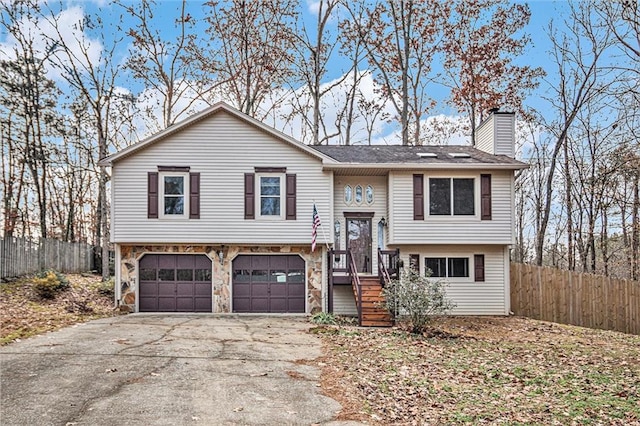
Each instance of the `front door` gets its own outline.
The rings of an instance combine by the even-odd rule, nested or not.
[[[372,268],[371,249],[372,242],[371,219],[367,218],[347,218],[347,248],[353,255],[358,272],[367,273],[371,273]]]

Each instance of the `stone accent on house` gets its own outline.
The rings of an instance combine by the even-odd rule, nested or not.
[[[203,245],[120,245],[120,307],[122,311],[135,312],[138,288],[137,277],[137,261],[145,254],[164,254],[168,253],[183,254],[205,254],[212,259],[213,292],[212,303],[214,313],[231,313],[231,273],[232,261],[237,255],[257,253],[264,254],[298,254],[306,261],[307,275],[307,304],[309,313],[313,314],[322,311],[322,282],[323,278],[322,263],[322,251],[318,250],[312,253],[309,246],[293,246],[289,245],[267,246]],[[223,264],[219,260],[219,251],[223,252]]]

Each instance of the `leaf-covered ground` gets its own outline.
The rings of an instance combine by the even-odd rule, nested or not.
[[[340,420],[358,420],[373,424],[562,424],[599,424],[640,425],[640,336],[554,324],[521,318],[451,317],[436,320],[429,335],[416,337],[400,329],[366,329],[353,327],[319,326],[311,331],[323,336],[325,355],[318,364],[323,368],[322,385],[324,392],[343,403]]]
[[[73,324],[116,314],[113,308],[113,296],[106,294],[107,283],[102,284],[99,276],[87,275],[66,275],[70,283],[70,288],[58,294],[56,298],[52,300],[41,299],[34,291],[32,282],[28,277],[9,283],[0,283],[0,346],[15,340],[57,329]]]

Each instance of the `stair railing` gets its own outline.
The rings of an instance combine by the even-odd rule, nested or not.
[[[362,325],[362,288],[354,256],[352,254],[351,250],[349,250],[347,255],[348,261],[348,270],[349,276],[354,287],[356,291],[357,296],[357,300],[358,322],[361,327]]]
[[[380,283],[383,287],[389,284],[391,280],[390,274],[384,261],[384,257],[381,249],[378,249],[378,275],[380,279]]]

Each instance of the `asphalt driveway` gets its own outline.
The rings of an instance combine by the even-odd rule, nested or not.
[[[0,349],[0,425],[141,425],[330,424],[340,408],[338,402],[320,394],[318,368],[297,362],[313,359],[321,355],[320,340],[305,332],[310,325],[304,318],[194,315],[130,315],[89,322],[8,345]]]

